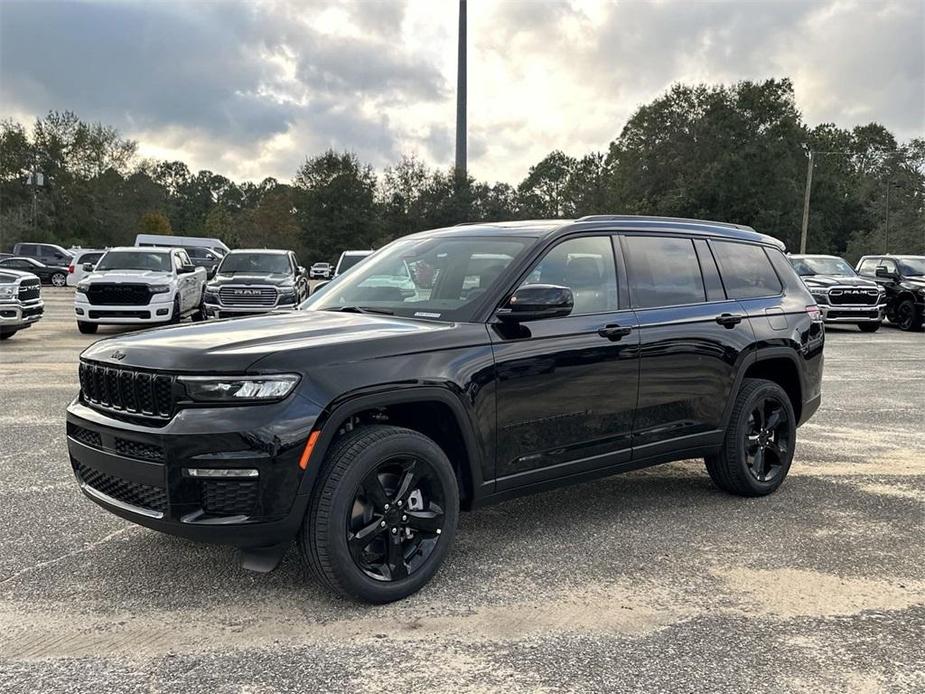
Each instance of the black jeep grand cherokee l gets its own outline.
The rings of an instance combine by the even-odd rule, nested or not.
[[[578,220],[476,224],[420,233],[397,240],[305,301],[300,312],[164,328],[97,341],[80,358],[80,393],[67,410],[69,459],[84,493],[114,514],[163,532],[242,547],[245,567],[272,570],[294,537],[316,576],[339,593],[375,603],[399,599],[419,589],[434,575],[452,545],[459,511],[520,494],[684,458],[702,457],[716,485],[744,497],[768,494],[781,485],[793,458],[796,430],[819,407],[824,335],[820,312],[775,240],[745,227],[698,221],[599,215]]]

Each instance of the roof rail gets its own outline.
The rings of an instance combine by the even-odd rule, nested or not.
[[[632,221],[644,221],[682,223],[692,224],[691,223],[744,230],[751,231],[755,231],[752,227],[745,225],[707,220],[686,218],[640,215],[587,215],[575,220],[576,222],[599,221],[619,221],[623,220]]]

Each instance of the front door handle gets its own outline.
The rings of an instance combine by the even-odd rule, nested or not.
[[[602,327],[597,331],[599,335],[613,341],[618,341],[631,333],[632,328],[628,327],[623,327],[617,324],[612,324]]]
[[[744,316],[739,314],[723,313],[715,318],[715,321],[719,324],[727,328],[732,328],[743,321]]]

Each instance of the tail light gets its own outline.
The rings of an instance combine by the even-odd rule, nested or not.
[[[811,305],[806,305],[806,312],[812,320],[817,321],[822,321],[822,312],[818,305],[815,304]]]
[[[75,271],[75,267],[73,263],[68,265],[68,273],[73,274]]]

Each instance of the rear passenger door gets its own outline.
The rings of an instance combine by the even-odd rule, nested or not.
[[[640,460],[685,448],[715,444],[721,437],[725,408],[733,388],[739,367],[754,336],[739,303],[726,298],[715,262],[705,241],[677,235],[626,234],[621,236],[627,268],[631,301],[637,317],[640,343],[640,371],[639,398],[634,427],[633,459]]]

